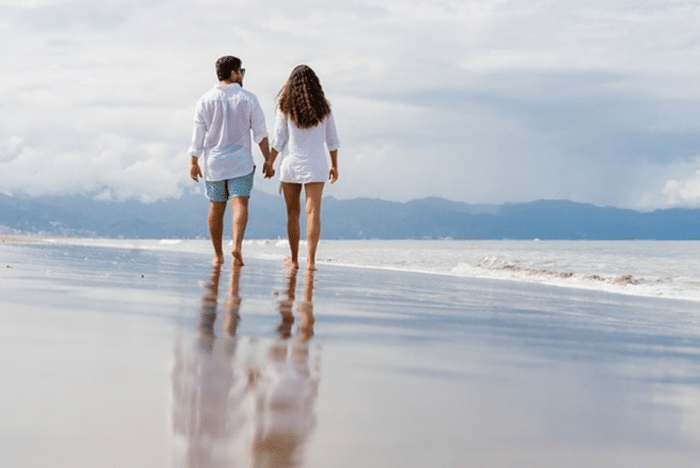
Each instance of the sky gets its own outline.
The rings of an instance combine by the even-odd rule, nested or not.
[[[222,54],[239,56],[246,70],[244,86],[259,97],[271,134],[277,94],[293,67],[304,62],[317,72],[332,106],[342,144],[339,153],[340,180],[323,192],[341,200],[362,197],[399,201],[435,196],[475,204],[515,203],[543,199],[558,199],[643,210],[700,205],[700,0],[519,0],[192,0],[0,0],[0,193],[36,196],[82,194],[104,199],[151,201],[176,197],[198,186],[187,177],[195,101],[216,83],[214,63]],[[254,187],[272,193],[279,183],[257,176]],[[262,154],[254,147],[254,155],[261,168]]]

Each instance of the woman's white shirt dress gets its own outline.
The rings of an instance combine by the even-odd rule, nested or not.
[[[272,138],[272,146],[280,155],[279,178],[281,182],[295,183],[324,182],[328,180],[329,174],[329,161],[328,152],[339,148],[340,144],[332,112],[327,115],[325,119],[312,128],[304,129],[300,128],[277,108],[274,131]]]

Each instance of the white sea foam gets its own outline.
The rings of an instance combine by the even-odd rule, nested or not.
[[[158,242],[162,245],[176,245],[182,242],[182,240],[178,239],[163,239]]]
[[[457,276],[502,279],[638,295],[682,299],[700,301],[700,265],[694,259],[700,255],[700,242],[689,241],[431,241],[325,241],[319,248],[319,263],[400,270]]]

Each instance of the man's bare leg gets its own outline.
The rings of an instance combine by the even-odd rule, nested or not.
[[[234,337],[240,320],[240,309],[242,300],[239,293],[239,287],[241,271],[241,267],[235,264],[231,267],[231,274],[227,299],[225,305],[222,326],[222,330],[225,335],[230,337]]]
[[[208,216],[208,226],[214,251],[213,265],[220,265],[224,263],[224,258],[222,245],[223,229],[223,223],[226,206],[226,202],[220,202],[210,201],[210,206]]]
[[[306,233],[308,254],[307,259],[307,269],[314,270],[315,266],[316,249],[320,238],[321,226],[321,208],[322,194],[324,186],[324,182],[305,183],[306,199],[306,214],[307,226]]]
[[[285,259],[284,263],[293,268],[298,268],[298,253],[300,234],[300,226],[299,222],[300,212],[300,208],[301,184],[287,183],[282,182],[282,188],[286,204],[287,216],[287,232],[291,256]]]
[[[242,244],[248,220],[248,197],[233,197],[231,201],[233,211],[232,214],[232,228],[233,246],[232,253],[234,265],[240,266],[244,265],[242,254]]]

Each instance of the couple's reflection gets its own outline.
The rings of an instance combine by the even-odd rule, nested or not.
[[[198,324],[199,332],[190,351],[179,341],[175,348],[172,376],[173,422],[177,456],[182,466],[193,467],[227,466],[232,463],[263,467],[301,466],[305,444],[315,425],[314,406],[318,388],[320,366],[318,348],[310,349],[309,344],[313,334],[313,271],[305,277],[303,299],[297,302],[300,321],[294,334],[294,311],[297,270],[288,270],[284,289],[277,302],[280,318],[275,339],[253,338],[245,339],[237,336],[242,301],[239,293],[240,267],[233,267],[225,303],[220,314],[218,302],[221,269],[219,265],[213,269],[202,297]],[[219,314],[220,326],[216,326]]]
[[[317,354],[312,360],[309,341],[313,335],[313,271],[309,270],[305,279],[303,300],[298,303],[300,320],[295,338],[292,332],[294,320],[293,307],[295,299],[297,269],[290,269],[287,274],[287,289],[278,302],[281,321],[277,329],[279,336],[268,348],[265,368],[260,369],[260,378],[255,390],[255,401],[253,443],[253,467],[283,467],[300,466],[304,446],[316,423],[314,408],[318,390],[320,367]]]
[[[287,271],[287,287],[278,303],[278,307],[281,318],[281,322],[277,330],[281,339],[286,339],[291,338],[294,321],[293,307],[296,296],[296,289],[298,269],[291,269]],[[314,270],[307,270],[304,284],[303,299],[298,302],[298,311],[301,319],[298,329],[299,340],[305,342],[312,338],[314,321],[313,308]]]

